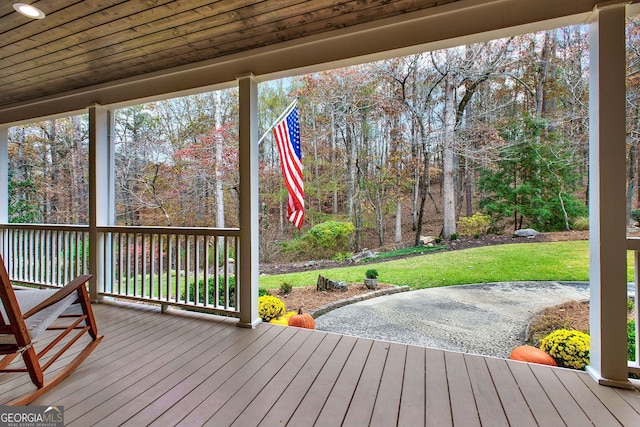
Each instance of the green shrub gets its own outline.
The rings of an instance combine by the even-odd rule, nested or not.
[[[572,228],[574,230],[580,231],[585,230],[589,230],[589,220],[588,216],[582,216],[577,218],[574,220]]]
[[[258,297],[258,314],[265,322],[269,322],[270,320],[278,318],[281,315],[285,313],[285,303],[277,297],[269,295]]]
[[[628,350],[628,361],[635,361],[636,344],[635,329],[635,321],[631,318],[627,323]]]
[[[476,213],[469,217],[462,216],[458,219],[457,224],[457,231],[460,236],[478,236],[482,234],[486,234],[488,229],[491,224],[491,216],[480,213]]]
[[[350,240],[355,231],[354,225],[350,222],[328,221],[315,225],[312,229],[307,232],[303,238],[313,249],[317,249],[330,251],[334,254],[338,252],[347,252],[350,245]]]
[[[218,276],[218,298],[217,305],[224,306],[225,300],[224,288],[225,288],[224,276]],[[229,276],[229,292],[228,299],[230,307],[235,307],[235,276]],[[215,299],[215,284],[214,277],[209,277],[207,289],[208,295],[208,300],[210,304],[216,304]],[[198,303],[204,303],[205,299],[205,291],[204,280],[200,279],[198,282]],[[189,297],[188,302],[195,302],[194,282],[192,280],[189,285]],[[181,299],[185,300],[184,290],[183,292],[182,290]]]
[[[577,369],[584,369],[589,362],[590,342],[590,336],[580,331],[563,329],[559,329],[549,334],[541,340],[540,349],[546,352],[552,356],[560,366]]]
[[[282,293],[286,295],[287,294],[291,293],[293,286],[291,283],[287,282],[282,282],[280,286],[280,289]]]
[[[339,252],[332,257],[332,260],[340,262],[343,262],[348,260],[352,258],[353,256],[353,254],[349,252],[344,253],[340,252]]]
[[[350,257],[349,250],[355,229],[354,225],[349,222],[331,221],[327,221],[316,225],[311,229],[301,238],[296,238],[283,243],[281,248],[285,252],[294,253],[298,258],[319,259],[317,258],[330,259],[337,259],[342,260]]]
[[[452,240],[456,240],[458,239],[458,235],[457,233],[453,233],[449,236],[450,240],[454,241]]]
[[[377,270],[373,269],[370,269],[365,272],[365,274],[366,278],[373,279],[374,279],[378,278],[378,274]]]
[[[631,211],[631,218],[636,221],[639,222],[640,222],[640,209],[635,209]]]
[[[269,290],[263,287],[259,287],[258,294],[259,298],[260,296],[269,295]]]
[[[309,246],[299,237],[295,237],[295,238],[281,243],[281,251],[286,252],[292,253],[298,256],[304,255],[307,251],[306,247]]]

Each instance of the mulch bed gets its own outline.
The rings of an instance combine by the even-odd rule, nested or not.
[[[307,312],[313,311],[320,307],[329,303],[354,297],[374,292],[362,283],[349,283],[347,292],[335,291],[317,291],[315,286],[298,287],[294,287],[290,293],[284,294],[278,289],[269,291],[271,295],[275,295],[285,302],[287,311],[302,309]],[[379,283],[376,289],[382,289],[393,288],[393,285]]]

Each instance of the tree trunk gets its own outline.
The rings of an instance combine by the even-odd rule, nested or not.
[[[628,185],[627,196],[628,204],[626,212],[626,223],[632,226],[634,222],[631,214],[633,209],[633,199],[635,179],[635,169],[637,153],[637,143],[632,143],[629,150],[628,177]]]
[[[316,117],[315,104],[312,107],[312,123],[313,135],[312,139],[314,158],[314,174],[316,183],[320,182],[318,165],[319,163],[318,159],[317,144],[317,140]],[[321,192],[317,190],[317,206],[318,212],[322,212],[322,199]]]
[[[336,164],[336,139],[335,116],[333,110],[331,113],[331,164],[334,165]],[[336,167],[331,168],[332,172],[333,199],[332,202],[332,214],[337,215],[338,213],[338,188],[336,174]]]
[[[216,204],[216,227],[223,228],[225,227],[225,210],[224,193],[223,182],[224,176],[221,170],[223,158],[222,153],[224,142],[222,135],[218,134],[216,137],[216,151],[215,174],[216,180],[215,184]]]
[[[49,127],[48,131],[49,149],[51,157],[50,162],[51,167],[49,176],[50,182],[49,188],[47,192],[50,193],[49,216],[46,220],[52,223],[61,223],[60,218],[58,216],[58,206],[60,198],[59,195],[54,186],[58,181],[59,175],[57,166],[60,161],[58,154],[58,148],[55,143],[56,135],[55,120],[48,121]]]
[[[472,201],[473,189],[472,180],[471,167],[469,164],[469,160],[465,158],[465,192],[466,212],[466,216],[469,217],[473,215],[473,205]]]
[[[402,213],[402,203],[400,199],[398,197],[396,207],[395,230],[395,237],[394,242],[399,244],[402,240],[402,219],[401,221]]]
[[[74,201],[74,205],[76,213],[75,224],[88,224],[88,206],[86,202],[88,200],[87,189],[84,170],[85,160],[85,156],[84,147],[82,143],[82,126],[80,116],[72,116],[73,136],[75,143],[74,169],[76,192],[77,199]]]
[[[552,58],[555,53],[556,37],[556,30],[550,30],[545,33],[539,68],[539,75],[536,87],[536,117],[540,119],[555,108],[555,98],[550,95],[549,84],[550,78],[553,74],[553,67]]]
[[[422,233],[422,226],[424,214],[424,210],[427,196],[427,184],[423,181],[429,180],[428,173],[425,179],[425,174],[423,173],[420,178],[420,186],[419,184],[420,192],[420,204],[414,243],[414,246],[421,246],[420,237]]]
[[[356,189],[356,171],[357,149],[356,151],[351,125],[347,124],[345,131],[345,144],[347,160],[347,175],[346,214],[350,221],[354,221],[354,201]]]
[[[455,121],[456,117],[454,107],[454,88],[449,75],[445,80],[444,126],[443,166],[443,206],[444,220],[442,236],[448,239],[451,235],[456,233],[455,189]]]

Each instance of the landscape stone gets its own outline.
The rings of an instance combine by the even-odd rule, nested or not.
[[[425,246],[435,242],[436,238],[437,237],[429,236],[420,236],[420,241],[421,245]]]
[[[540,233],[535,230],[530,228],[526,228],[528,229],[522,229],[514,231],[514,237],[521,237],[534,238]]]
[[[341,292],[345,292],[348,290],[348,286],[346,282],[340,281],[334,281],[323,276],[319,274],[316,287],[317,291],[331,291],[336,290]]]
[[[352,256],[351,261],[352,259],[352,262],[356,263],[364,259],[371,258],[375,258],[377,255],[377,253],[373,251],[369,250],[365,250],[361,252]]]

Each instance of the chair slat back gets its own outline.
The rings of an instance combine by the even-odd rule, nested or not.
[[[2,255],[0,255],[0,298],[6,314],[7,318],[2,320],[3,326],[8,326],[16,338],[16,341],[19,347],[23,347],[29,344],[31,340],[12,286],[10,280]]]

